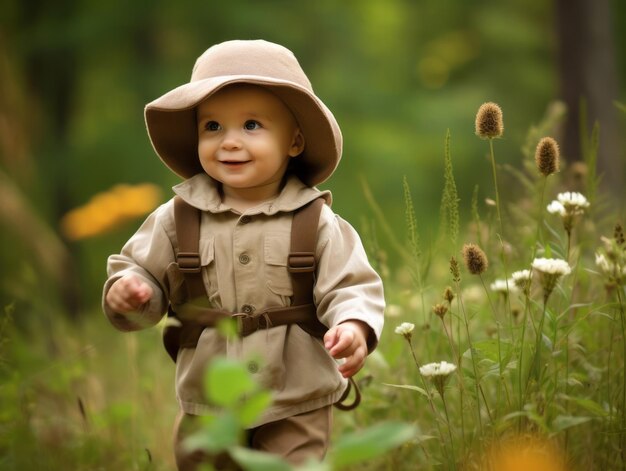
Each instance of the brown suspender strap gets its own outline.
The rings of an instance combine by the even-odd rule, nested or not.
[[[328,329],[318,320],[313,298],[313,292],[316,264],[315,253],[319,220],[324,201],[320,197],[295,212],[292,223],[290,249],[287,266],[292,281],[293,291],[292,305],[287,307],[271,308],[252,313],[231,313],[227,311],[197,306],[190,302],[176,307],[176,312],[170,307],[168,314],[181,322],[179,326],[166,328],[163,340],[167,351],[175,362],[179,348],[195,348],[202,332],[206,327],[215,327],[219,321],[230,317],[237,320],[239,334],[245,337],[259,330],[282,325],[297,324],[310,335],[321,338]],[[206,295],[202,274],[199,248],[201,211],[176,196],[174,200],[174,209],[178,251],[176,257],[179,268],[185,279],[188,302]],[[359,389],[351,377],[349,387],[336,405],[339,409],[348,410],[355,408],[361,400]],[[347,405],[343,404],[353,386],[355,390],[355,398],[352,404]]]
[[[271,308],[252,313],[232,313],[221,310],[196,306],[189,302],[181,306],[176,306],[176,313],[170,306],[169,315],[178,319],[182,324],[179,329],[180,334],[167,333],[168,344],[166,348],[174,360],[179,347],[194,347],[202,331],[202,327],[214,327],[222,318],[231,317],[237,319],[239,335],[245,336],[263,328],[297,323],[304,330],[311,335],[321,338],[328,329],[317,318],[313,297],[314,275],[316,266],[315,257],[319,219],[324,201],[319,198],[295,212],[292,223],[290,252],[287,264],[293,287],[292,306],[281,308]],[[201,260],[199,252],[200,226],[200,210],[191,206],[176,195],[174,201],[175,223],[178,242],[177,264],[185,279],[188,302],[206,296],[201,269]]]
[[[313,302],[313,295],[314,277],[316,266],[315,251],[317,243],[317,237],[319,217],[324,201],[318,198],[294,214],[291,230],[291,240],[290,253],[288,259],[288,270],[291,275],[293,290],[293,305],[308,304]]]
[[[201,259],[199,251],[200,227],[200,223],[201,211],[185,202],[181,197],[177,196],[174,199],[174,208],[176,232],[178,244],[178,250],[176,257],[179,268],[185,279],[187,292],[187,300],[190,301],[205,295],[205,289],[202,277],[201,264]]]

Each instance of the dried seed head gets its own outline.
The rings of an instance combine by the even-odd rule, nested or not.
[[[432,312],[440,318],[443,319],[448,310],[448,309],[444,304],[438,303],[432,307]]]
[[[502,136],[504,130],[502,114],[501,108],[496,103],[488,102],[481,105],[477,113],[475,123],[475,132],[480,138],[487,139],[491,139]]]
[[[471,274],[478,275],[482,274],[486,270],[488,266],[488,261],[486,256],[482,249],[475,244],[468,243],[464,245],[462,251],[463,256],[466,267]]]
[[[444,300],[448,302],[448,304],[451,304],[455,296],[455,295],[451,287],[447,287],[444,292],[443,295]]]
[[[559,171],[560,156],[558,143],[553,138],[549,137],[544,137],[538,143],[535,154],[535,160],[537,167],[541,174],[547,176]]]
[[[454,256],[452,256],[450,260],[450,271],[452,275],[452,278],[455,283],[458,283],[460,280],[460,272],[458,263]]]
[[[625,242],[625,238],[623,229],[620,223],[616,223],[614,230],[614,238],[617,244],[621,246],[622,244],[623,246]]]

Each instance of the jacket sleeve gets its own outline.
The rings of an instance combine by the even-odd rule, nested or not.
[[[318,263],[314,297],[320,321],[330,328],[346,320],[358,320],[367,324],[370,328],[368,343],[369,352],[373,351],[377,344],[383,327],[385,302],[382,281],[370,264],[359,236],[352,226],[335,214],[326,205],[322,213],[318,235],[317,259]]]
[[[165,221],[173,220],[173,216],[168,217],[172,212],[171,202],[158,208],[149,216],[138,230],[123,247],[120,254],[111,255],[108,259],[107,266],[108,278],[104,286],[102,303],[104,311],[113,326],[122,331],[140,330],[155,325],[160,320],[167,309],[168,301],[168,292],[166,272],[169,265],[175,260],[174,249],[172,243],[172,229],[167,231]],[[138,312],[134,312],[122,314],[114,312],[106,303],[106,295],[114,282],[127,274],[134,274],[150,285],[153,291],[152,297]]]

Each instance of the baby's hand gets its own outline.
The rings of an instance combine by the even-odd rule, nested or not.
[[[152,296],[153,292],[152,288],[146,283],[136,276],[130,274],[122,277],[113,283],[106,296],[106,304],[114,311],[122,314],[133,311],[137,311],[142,305],[149,301]]]
[[[368,352],[367,343],[367,338],[369,331],[369,327],[365,323],[355,320],[348,320],[328,330],[324,337],[324,346],[329,352],[331,356],[337,359],[344,358],[347,360],[339,366],[339,372],[346,378],[350,377],[357,373],[363,366]]]

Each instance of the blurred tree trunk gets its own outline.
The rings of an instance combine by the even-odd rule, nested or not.
[[[607,193],[618,201],[622,201],[624,181],[624,149],[620,142],[618,124],[617,111],[613,103],[618,97],[618,80],[612,28],[610,0],[556,0],[556,17],[558,30],[560,79],[561,95],[567,106],[568,113],[561,145],[563,157],[571,163],[582,159],[580,124],[581,101],[586,102],[587,114],[586,132],[588,136],[595,121],[600,123],[600,141],[598,157],[598,175],[602,176],[601,190]]]

